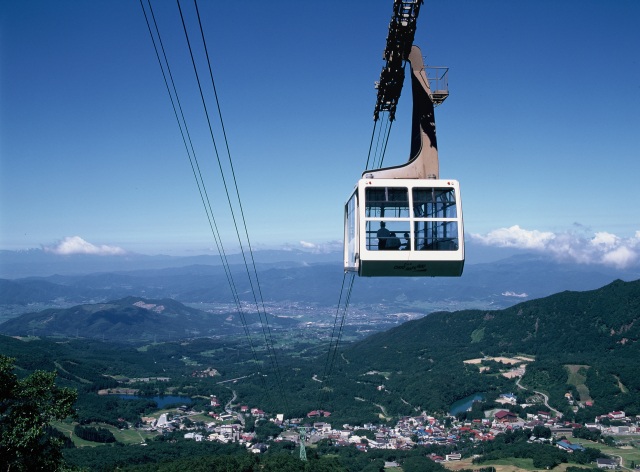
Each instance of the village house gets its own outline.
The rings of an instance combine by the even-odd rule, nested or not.
[[[255,453],[263,453],[268,449],[268,445],[267,445],[263,443],[257,443],[251,447],[250,452]]]
[[[617,468],[617,464],[614,460],[603,458],[597,458],[596,460],[597,466],[598,468],[609,469],[615,469]]]
[[[628,426],[611,426],[610,429],[612,434],[628,434],[632,432],[632,428]],[[635,428],[633,428],[633,432],[635,432]]]
[[[586,449],[580,444],[572,444],[570,441],[566,440],[562,440],[557,443],[557,447],[569,453],[572,453],[576,451],[583,451]]]
[[[551,413],[546,411],[538,411],[537,416],[542,420],[547,420],[551,419]]]
[[[220,433],[224,438],[232,442],[237,442],[240,438],[240,425],[236,424],[228,424],[226,425],[222,425],[219,427]]]
[[[624,411],[614,411],[609,413],[608,413],[607,417],[612,420],[621,420],[625,418],[625,416],[626,416]]]
[[[498,403],[515,405],[517,404],[517,400],[516,396],[512,393],[507,393],[503,394],[500,394],[498,399],[496,399],[497,404]]]
[[[325,434],[330,432],[331,430],[331,424],[323,422],[317,422],[313,424],[313,428],[318,432],[321,434]]]
[[[512,423],[518,421],[518,419],[517,415],[509,411],[503,410],[501,410],[494,414],[494,419],[500,423]]]
[[[173,425],[172,421],[168,420],[168,417],[166,413],[162,413],[154,425],[156,429],[161,430],[173,429],[174,425]]]
[[[193,371],[191,375],[194,377],[200,378],[213,377],[219,374],[217,370],[210,367],[206,369],[201,371],[197,370]]]

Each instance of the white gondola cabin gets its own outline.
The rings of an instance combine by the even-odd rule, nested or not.
[[[354,271],[363,276],[461,276],[464,264],[464,242],[462,209],[458,182],[454,180],[416,179],[364,179],[360,180],[345,207],[345,234],[344,267],[346,271]]]
[[[412,69],[413,113],[410,160],[404,165],[365,171],[345,206],[344,261],[344,271],[355,272],[362,276],[462,276],[465,257],[462,206],[458,181],[439,179],[439,162],[435,128],[434,105],[442,102],[448,95],[448,90],[442,91],[436,96],[431,92],[420,49],[413,45],[408,58]],[[379,110],[377,106],[373,118],[377,119]],[[386,103],[383,97],[379,102]]]

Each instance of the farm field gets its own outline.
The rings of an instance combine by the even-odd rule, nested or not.
[[[472,459],[468,458],[463,460],[447,462],[441,463],[445,468],[452,471],[458,471],[464,469],[468,469],[473,470],[479,468],[494,467],[497,472],[530,472],[540,470],[533,466],[533,460],[531,459],[516,458],[502,459],[501,460],[485,462],[480,465],[472,463]],[[561,464],[553,469],[556,472],[565,472],[568,466],[576,466],[576,464]],[[585,468],[588,466],[579,466]]]

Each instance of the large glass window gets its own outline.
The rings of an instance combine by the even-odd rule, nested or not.
[[[356,237],[357,221],[358,216],[356,210],[357,196],[357,192],[352,195],[345,207],[345,270],[356,270],[357,248],[357,239]]]
[[[409,208],[408,189],[405,187],[368,187],[365,189],[366,211],[366,217],[391,218],[409,218]]]
[[[383,221],[375,220],[366,222],[366,246],[368,250],[406,250],[412,248],[410,233],[411,225],[408,219],[405,221],[390,220]]]
[[[453,188],[413,188],[413,200],[414,216],[428,218],[457,218],[457,207],[456,203],[455,192]]]
[[[454,188],[414,188],[412,193],[413,199],[414,225],[415,249],[420,250],[454,251],[459,249],[458,222],[450,220],[457,218],[457,204]]]
[[[365,215],[367,219],[366,226],[366,246],[368,250],[401,250],[410,248],[410,234],[411,226],[409,218],[410,214],[409,196],[407,187],[366,187],[365,192]],[[368,218],[376,218],[371,220]]]
[[[454,188],[448,187],[431,187],[422,186],[411,189],[410,196],[408,187],[365,187],[365,225],[358,230],[364,231],[366,249],[372,251],[412,250],[457,251],[460,245],[457,200]]]
[[[455,251],[459,249],[458,228],[458,222],[436,221],[416,221],[414,224],[415,244],[416,242],[415,250]]]

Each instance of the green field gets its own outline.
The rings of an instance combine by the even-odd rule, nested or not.
[[[106,424],[91,424],[93,426],[107,429],[112,432],[118,442],[126,444],[139,444],[158,435],[154,432],[142,431],[131,429],[120,430],[113,426]],[[53,422],[52,425],[67,436],[70,437],[76,447],[93,447],[106,445],[104,443],[100,443],[88,441],[82,439],[73,434],[73,429],[77,423]]]
[[[483,462],[481,467],[494,467],[497,472],[521,472],[536,471],[541,470],[534,467],[532,459],[512,458],[506,458],[498,460]],[[459,461],[444,462],[442,465],[447,469],[451,471],[458,471],[462,469],[473,469],[477,468],[477,465],[473,464],[470,458]],[[568,463],[564,463],[553,468],[553,472],[565,472],[568,467],[576,466],[576,464]],[[586,468],[591,467],[595,470],[597,470],[594,465],[590,466],[580,465],[581,468]]]
[[[569,377],[567,381],[568,385],[574,385],[578,391],[579,395],[578,400],[583,402],[592,400],[589,394],[589,390],[585,384],[586,378],[586,371],[591,367],[587,365],[566,365],[569,372]]]
[[[620,457],[622,460],[622,466],[625,468],[630,468],[631,461],[640,465],[640,449],[635,445],[626,446],[621,448],[608,446],[603,444],[590,441],[584,439],[572,438],[570,442],[579,443],[586,447],[597,449],[610,456],[614,457]],[[636,445],[639,438],[637,436],[617,437],[615,438],[623,441],[627,440],[634,441]]]

